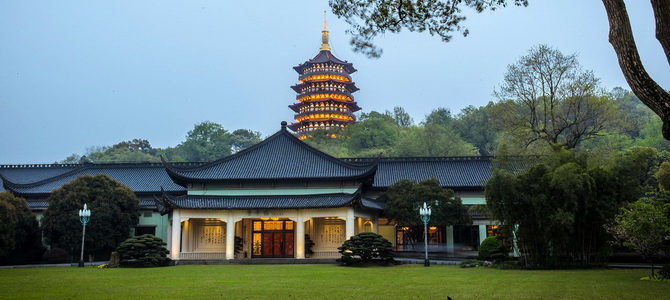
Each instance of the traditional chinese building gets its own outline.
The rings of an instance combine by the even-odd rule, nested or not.
[[[330,47],[327,26],[324,20],[324,29],[322,33],[322,45],[318,54],[313,58],[293,68],[299,75],[299,83],[290,87],[298,94],[296,98],[297,102],[289,106],[295,113],[295,122],[287,126],[292,130],[302,139],[307,138],[310,132],[319,129],[325,130],[325,133],[335,137],[333,128],[342,128],[357,121],[353,113],[361,109],[354,100],[352,94],[358,90],[350,75],[357,71],[351,63],[339,59],[332,54]]]
[[[329,259],[339,257],[337,249],[345,240],[360,232],[369,231],[381,234],[393,243],[399,251],[416,251],[420,236],[384,217],[385,203],[375,199],[393,184],[404,178],[419,181],[435,177],[442,187],[453,189],[465,205],[484,204],[483,184],[491,177],[492,157],[394,158],[362,158],[340,159],[328,155],[308,145],[288,131],[285,121],[280,130],[260,143],[232,155],[207,163],[164,163],[0,165],[1,187],[26,200],[39,219],[48,207],[48,198],[53,190],[83,175],[105,174],[130,187],[139,198],[142,214],[133,234],[151,233],[166,239],[173,259],[185,262],[212,260],[280,258],[300,259],[304,258]],[[492,234],[496,222],[473,214],[473,225],[429,227],[430,250],[456,256],[461,251],[474,250],[485,237]],[[306,240],[307,236],[313,241],[312,254],[307,256]]]

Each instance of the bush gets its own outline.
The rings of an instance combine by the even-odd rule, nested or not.
[[[492,236],[484,239],[479,247],[479,259],[486,260],[503,260],[507,258],[508,254],[508,249],[501,240],[494,236]]]
[[[659,274],[660,278],[665,279],[670,279],[670,264],[665,264],[659,272]]]
[[[65,263],[69,262],[70,258],[70,257],[67,251],[61,248],[60,248],[55,247],[51,249],[44,252],[42,259],[45,263],[54,264],[61,263]]]
[[[358,263],[379,262],[388,263],[394,261],[394,252],[391,243],[381,235],[370,232],[363,232],[351,237],[351,239],[345,241],[342,246],[338,248],[339,252],[343,255],[337,261],[344,265],[348,265]]]
[[[170,260],[166,255],[170,253],[164,246],[167,244],[160,238],[150,234],[144,234],[146,235],[132,237],[123,242],[117,249],[120,259],[119,267],[145,267],[166,266]]]
[[[306,256],[310,256],[315,253],[314,252],[312,249],[315,244],[313,240],[311,238],[309,234],[305,234],[305,254]]]

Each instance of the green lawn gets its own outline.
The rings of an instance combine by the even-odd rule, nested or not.
[[[330,265],[202,265],[144,269],[100,269],[93,267],[80,268],[74,267],[18,269],[0,269],[0,299],[31,298],[53,299],[57,298],[118,299],[149,298],[240,298],[263,299],[290,298],[313,299],[323,298],[397,299],[411,298],[432,299],[446,299],[447,294],[455,300],[467,299],[667,299],[670,295],[670,282],[639,281],[639,277],[648,276],[649,270],[582,270],[528,271],[475,268],[464,269],[457,266],[432,266],[427,268],[420,265],[407,265],[388,267],[355,268]]]

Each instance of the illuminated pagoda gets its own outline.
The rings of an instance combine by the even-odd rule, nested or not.
[[[361,109],[354,100],[352,93],[359,90],[349,75],[357,71],[351,63],[339,59],[331,53],[329,43],[327,25],[324,19],[324,29],[322,33],[322,45],[318,54],[313,58],[293,68],[299,75],[299,83],[290,87],[298,94],[296,97],[297,103],[288,106],[296,113],[294,117],[296,122],[287,126],[292,130],[302,139],[309,137],[308,133],[322,128],[334,138],[337,136],[330,130],[336,128],[342,128],[357,121],[353,113]]]

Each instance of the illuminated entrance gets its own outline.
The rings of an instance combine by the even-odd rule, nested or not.
[[[252,257],[257,258],[294,258],[294,222],[289,220],[254,220],[252,223],[253,232],[252,230],[253,240]]]

